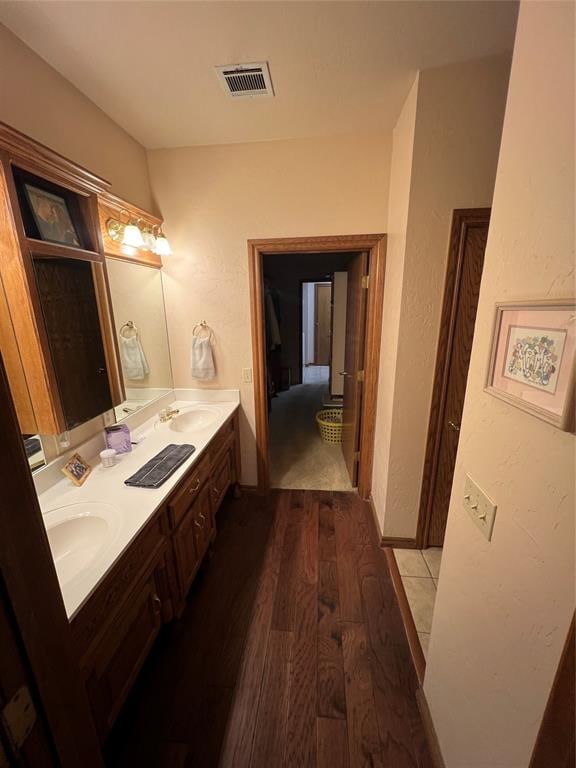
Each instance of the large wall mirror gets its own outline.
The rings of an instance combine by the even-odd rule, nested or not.
[[[121,420],[148,403],[169,392],[173,386],[161,273],[159,269],[125,261],[107,258],[106,262],[112,300],[115,328],[126,394],[126,400],[115,408],[117,422]]]

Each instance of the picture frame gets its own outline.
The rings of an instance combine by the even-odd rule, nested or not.
[[[89,475],[92,469],[90,465],[77,453],[74,453],[62,468],[63,474],[67,477],[77,486],[81,486],[85,481]]]
[[[24,187],[25,194],[41,240],[79,248],[82,247],[78,233],[71,217],[67,202],[64,197],[25,182]]]
[[[575,396],[574,392],[576,357],[576,300],[531,301],[497,303],[485,391],[498,398],[565,431],[575,432]]]

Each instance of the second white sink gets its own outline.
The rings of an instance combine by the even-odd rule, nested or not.
[[[195,406],[189,410],[182,412],[178,415],[172,418],[170,422],[170,429],[179,432],[188,432],[197,429],[202,429],[215,423],[219,417],[221,411],[217,407],[207,406]]]

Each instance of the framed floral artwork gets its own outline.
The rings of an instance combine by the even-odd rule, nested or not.
[[[502,303],[496,304],[496,314],[486,389],[491,394],[566,431],[574,431],[574,379],[576,348],[576,302],[572,300]]]

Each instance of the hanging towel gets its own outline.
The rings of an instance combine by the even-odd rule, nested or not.
[[[120,334],[120,353],[123,371],[126,379],[133,380],[143,380],[149,373],[149,368],[144,351],[138,336],[126,337]]]
[[[206,337],[193,336],[191,350],[191,371],[192,377],[196,379],[209,380],[215,378],[216,375],[212,348],[212,336]]]

